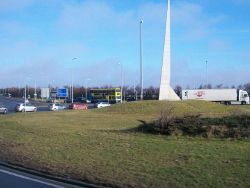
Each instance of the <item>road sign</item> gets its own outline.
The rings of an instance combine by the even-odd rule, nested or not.
[[[66,88],[61,88],[57,90],[57,97],[66,97],[64,98],[68,97],[68,89]]]
[[[41,98],[49,99],[48,98],[50,97],[50,89],[48,88],[41,88]]]

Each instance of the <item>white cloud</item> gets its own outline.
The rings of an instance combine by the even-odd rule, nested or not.
[[[59,26],[60,26],[67,31],[79,31],[87,33],[91,33],[102,30],[104,33],[106,28],[108,30],[110,29],[114,30],[122,27],[127,27],[131,22],[133,16],[133,12],[129,11],[121,12],[116,11],[107,4],[103,2],[97,1],[92,1],[88,0],[81,3],[77,3],[65,4],[61,12],[61,16],[59,20]]]
[[[120,81],[120,71],[117,65],[117,60],[111,57],[121,55],[128,56],[131,62],[138,62],[137,52],[132,52],[118,40],[126,40],[136,50],[134,46],[138,45],[139,23],[140,18],[144,19],[145,45],[145,67],[147,74],[145,74],[145,85],[159,85],[160,70],[161,62],[161,53],[156,45],[162,45],[164,35],[167,3],[155,3],[149,1],[143,4],[139,8],[133,9],[119,10],[110,5],[108,1],[98,1],[94,0],[78,1],[67,0],[63,1],[57,0],[36,0],[8,0],[0,2],[0,10],[5,9],[10,9],[15,10],[27,7],[33,3],[37,5],[41,3],[49,8],[54,8],[58,5],[59,15],[55,16],[59,19],[54,23],[50,23],[57,34],[55,42],[50,41],[49,45],[43,43],[39,45],[32,41],[24,40],[11,44],[11,46],[1,46],[0,51],[12,58],[11,54],[18,54],[22,62],[23,56],[35,55],[31,59],[21,64],[14,63],[14,67],[12,66],[7,69],[1,69],[0,74],[13,74],[14,80],[18,80],[17,74],[24,70],[28,74],[33,71],[45,70],[49,73],[53,69],[53,75],[47,80],[55,79],[58,84],[69,83],[69,78],[70,70],[64,67],[67,58],[77,57],[85,65],[77,65],[74,70],[75,78],[79,80],[79,84],[83,84],[84,78],[92,78],[91,85],[99,85],[110,84],[119,85]],[[178,51],[178,55],[182,57],[188,57],[181,53],[184,52],[190,41],[202,41],[209,45],[209,49],[215,51],[227,49],[230,43],[221,39],[220,37],[212,38],[209,44],[206,39],[212,34],[219,33],[216,29],[227,17],[221,14],[213,15],[207,14],[201,5],[181,0],[183,1],[175,1],[172,7],[172,25],[173,29],[179,33],[174,33],[173,38],[182,38],[183,44],[181,48],[183,51]],[[173,64],[173,69],[179,73],[174,75],[174,84],[181,83],[195,83],[200,84],[201,75],[196,75],[194,61],[192,64],[190,59],[175,57],[176,61]],[[13,35],[28,33],[33,31],[27,31],[25,27],[13,21],[14,22],[0,23],[1,29]],[[132,70],[124,65],[126,81],[132,84],[135,77],[138,78],[136,70]],[[38,74],[37,77],[41,84],[44,84],[43,77]],[[112,52],[112,45],[120,47],[120,51],[116,50]],[[111,49],[105,49],[106,43],[109,43]],[[197,46],[193,45],[194,49],[192,53],[198,51]],[[207,49],[199,48],[204,51],[204,56],[207,55]],[[95,54],[99,52],[103,54],[95,57]],[[85,59],[87,53],[91,54]],[[92,40],[85,43],[89,38]],[[111,36],[105,38],[106,34]],[[137,69],[134,64],[133,69]],[[188,72],[191,68],[193,72]],[[103,74],[103,72],[108,72],[108,74]],[[216,79],[222,81],[222,78]],[[240,75],[240,71],[236,72]],[[154,49],[157,49],[156,54]]]
[[[2,69],[0,69],[0,74],[2,78],[2,82],[1,86],[23,86],[27,84],[30,85],[34,85],[36,80],[36,83],[41,86],[48,85],[51,80],[55,79],[59,76],[60,78],[62,78],[58,69],[60,67],[57,61],[53,59],[40,59],[30,62],[26,62],[21,64],[17,64],[9,65],[9,66]]]
[[[182,1],[175,4],[177,5],[173,7],[173,12],[172,10],[173,16],[173,20],[172,24],[173,22],[177,28],[184,30],[183,31],[182,35],[184,35],[188,38],[192,39],[193,40],[197,39],[201,39],[207,36],[215,31],[216,25],[220,23],[227,18],[226,17],[226,16],[221,14],[219,15],[212,16],[208,16],[203,9],[201,5]]]

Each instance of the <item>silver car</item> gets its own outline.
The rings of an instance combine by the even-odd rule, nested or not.
[[[7,114],[8,112],[8,110],[5,106],[1,105],[0,106],[0,113],[3,114]]]
[[[105,102],[100,102],[98,103],[97,104],[97,108],[102,108],[111,106],[109,103]]]
[[[16,112],[36,112],[37,111],[37,107],[34,106],[30,104],[26,104],[26,105],[23,103],[19,103],[21,104],[17,104],[16,108]]]
[[[62,104],[54,103],[56,104],[52,103],[50,104],[49,105],[49,109],[52,111],[65,110],[66,108],[66,106]]]

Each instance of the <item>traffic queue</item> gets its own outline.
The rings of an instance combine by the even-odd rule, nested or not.
[[[65,103],[61,103],[55,102],[49,103],[52,101],[49,101],[46,108],[43,103],[43,107],[34,105],[32,101],[31,103],[29,100],[27,100],[22,103],[17,103],[15,107],[15,109],[8,109],[6,105],[0,104],[0,114],[6,114],[9,112],[28,112],[47,111],[52,111],[71,110],[86,110],[94,108],[101,108],[110,106],[112,105],[106,102],[102,102],[94,103],[96,104],[90,103],[74,102],[69,104]],[[46,104],[44,101],[45,105],[47,105]],[[40,109],[43,108],[43,110]]]

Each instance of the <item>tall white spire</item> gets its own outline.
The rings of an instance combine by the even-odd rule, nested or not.
[[[170,100],[174,101],[176,100],[180,100],[180,99],[174,91],[170,85],[171,71],[171,40],[170,42],[171,36],[170,37],[171,29],[171,24],[170,17],[171,15],[170,0],[168,0],[168,7],[166,23],[166,27],[165,40],[164,47],[163,60],[162,69],[161,80],[160,89],[159,100]]]

